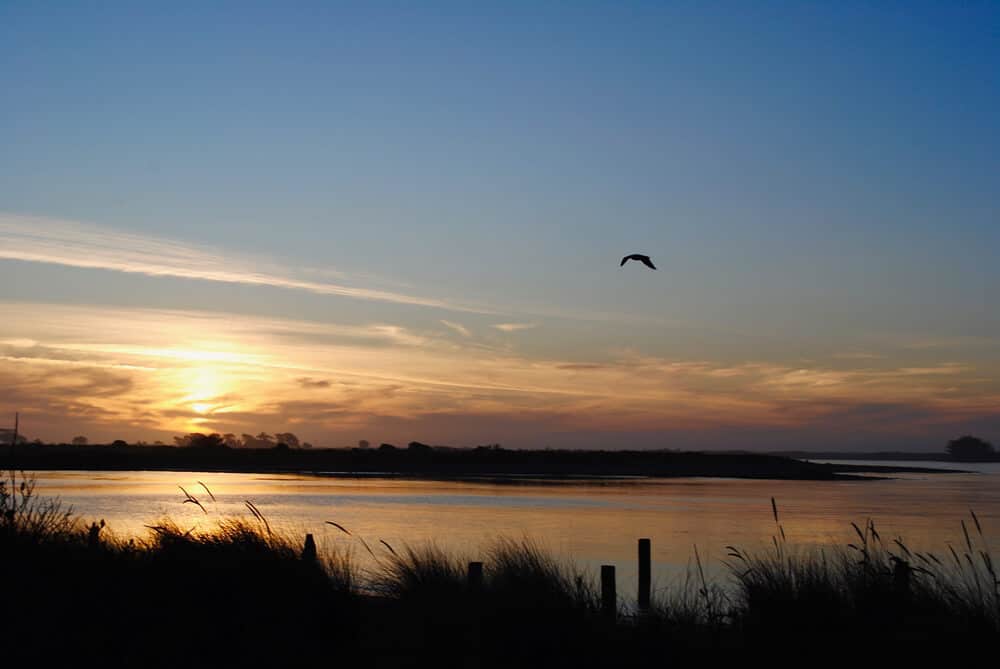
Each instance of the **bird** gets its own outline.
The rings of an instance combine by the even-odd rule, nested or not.
[[[638,254],[631,254],[622,258],[620,266],[624,266],[628,260],[633,260],[640,261],[648,267],[654,270],[657,269],[649,257],[649,256]]]

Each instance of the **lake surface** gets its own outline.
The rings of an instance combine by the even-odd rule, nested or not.
[[[610,480],[563,483],[530,482],[507,484],[368,477],[354,478],[306,475],[175,472],[36,472],[38,493],[58,497],[87,519],[104,519],[117,535],[147,534],[146,527],[168,516],[183,527],[208,528],[220,517],[237,516],[253,520],[244,502],[253,501],[274,528],[300,536],[313,533],[321,550],[351,550],[361,566],[373,566],[372,559],[357,540],[324,523],[329,520],[341,524],[376,548],[383,539],[395,547],[432,542],[473,559],[478,559],[496,536],[530,537],[559,556],[596,572],[599,564],[616,564],[621,594],[633,594],[637,538],[651,537],[655,586],[666,586],[683,579],[696,547],[711,576],[720,577],[726,573],[721,563],[727,545],[765,549],[776,531],[770,500],[774,496],[788,541],[801,546],[844,545],[853,539],[852,521],[862,525],[870,517],[885,539],[901,536],[913,548],[946,552],[948,543],[962,545],[961,521],[974,509],[994,550],[1000,545],[1000,464],[965,465],[976,473],[892,475],[892,480],[827,482],[699,478]],[[180,485],[201,501],[209,513],[185,502]],[[214,503],[198,482],[205,483],[217,499]],[[912,466],[935,467],[940,463],[920,462]]]

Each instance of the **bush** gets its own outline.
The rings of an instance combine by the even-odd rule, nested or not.
[[[959,438],[949,441],[946,449],[949,455],[956,459],[970,461],[985,459],[990,459],[995,453],[994,448],[991,443],[970,435],[966,435]]]

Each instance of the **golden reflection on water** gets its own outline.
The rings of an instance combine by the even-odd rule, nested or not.
[[[321,549],[350,549],[363,567],[374,563],[360,543],[324,522],[335,521],[377,548],[381,539],[395,547],[433,543],[470,557],[481,557],[495,537],[530,537],[562,557],[592,568],[601,563],[617,565],[626,585],[633,578],[637,538],[651,537],[656,578],[660,583],[680,577],[696,547],[712,573],[720,573],[726,545],[766,549],[776,531],[769,500],[775,496],[786,536],[795,545],[844,545],[853,538],[852,521],[861,525],[871,517],[886,540],[900,536],[915,549],[943,551],[962,540],[960,521],[975,510],[994,549],[1000,521],[1000,474],[908,475],[885,481],[819,482],[722,479],[637,480],[595,483],[531,483],[509,484],[381,478],[340,478],[303,475],[175,472],[39,472],[38,492],[58,496],[86,518],[104,518],[117,535],[143,535],[149,526],[167,515],[183,526],[208,530],[219,517],[236,516],[252,520],[244,501],[253,501],[274,529],[300,537],[313,532]],[[186,503],[179,486],[202,501],[208,513]],[[204,483],[217,498],[214,503],[200,483]]]

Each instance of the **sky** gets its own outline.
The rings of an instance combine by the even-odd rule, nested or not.
[[[0,427],[18,410],[29,438],[152,441],[190,432],[292,432],[318,446],[418,441],[459,446],[723,449],[940,450],[948,439],[970,432],[1000,444],[1000,206],[1000,5],[994,2],[604,3],[45,3],[0,1]],[[652,256],[658,270],[618,260],[634,251]]]

